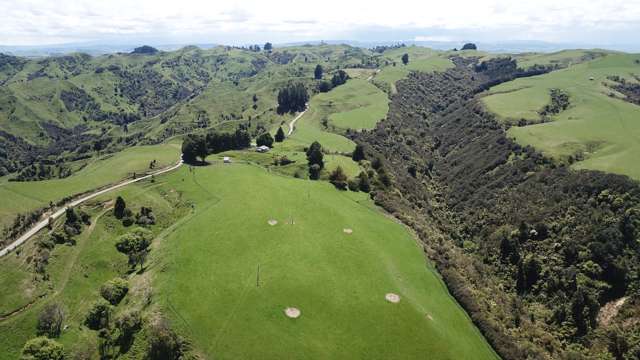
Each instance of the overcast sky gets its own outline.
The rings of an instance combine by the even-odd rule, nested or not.
[[[535,40],[564,43],[609,44],[639,44],[640,38],[640,0],[532,0],[528,1],[482,0],[431,1],[427,0],[374,1],[346,0],[244,0],[234,1],[200,0],[0,0],[0,45],[43,45],[94,41],[101,42],[204,43],[237,44],[315,40],[393,40],[486,41]]]

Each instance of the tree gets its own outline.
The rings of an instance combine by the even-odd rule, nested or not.
[[[21,360],[60,360],[64,359],[64,349],[62,345],[55,341],[44,337],[37,337],[26,342],[22,350]]]
[[[342,190],[346,190],[348,184],[347,181],[348,180],[346,175],[343,170],[339,165],[329,176],[329,180],[337,189]]]
[[[331,90],[332,88],[332,83],[329,81],[323,80],[318,83],[317,86],[318,91],[322,93],[325,93]]]
[[[182,148],[183,160],[187,163],[196,163],[198,156],[201,156],[203,151],[205,152],[204,156],[206,156],[206,140],[202,136],[190,134],[185,137],[182,144]]]
[[[64,318],[64,312],[62,308],[59,304],[49,304],[44,307],[38,318],[37,329],[37,335],[42,335],[46,336],[50,338],[55,338],[59,337],[61,331],[62,325]]]
[[[320,174],[322,169],[319,164],[313,164],[309,166],[309,178],[312,180],[317,180],[320,178]]]
[[[315,164],[319,165],[321,169],[324,168],[323,155],[323,151],[322,147],[320,143],[316,141],[314,141],[306,152],[307,158],[309,165]]]
[[[118,219],[122,219],[124,215],[126,207],[126,204],[124,200],[120,195],[116,199],[114,207],[114,216]]]
[[[139,264],[142,268],[148,254],[153,233],[149,230],[139,227],[130,232],[123,235],[119,238],[116,244],[116,247],[118,251],[127,255],[129,260],[129,264],[133,270]]]
[[[266,132],[257,137],[256,142],[257,146],[263,146],[272,147],[274,140],[272,136],[269,132]]]
[[[114,322],[115,324],[115,328],[118,329],[119,333],[118,341],[121,347],[129,347],[133,340],[133,335],[140,329],[142,324],[142,320],[139,312],[134,310],[130,310],[123,313],[116,318]]]
[[[273,48],[273,46],[270,42],[266,42],[263,47],[264,50],[268,52],[271,52]]]
[[[477,50],[477,46],[473,43],[465,43],[461,49],[462,50]]]
[[[276,142],[280,142],[284,141],[285,137],[285,134],[282,128],[283,127],[279,127],[277,131],[275,136],[275,140]]]
[[[100,293],[103,298],[113,305],[117,305],[122,300],[129,290],[127,281],[121,278],[116,278],[106,282],[106,283],[101,286]]]
[[[364,146],[360,144],[357,144],[352,154],[352,159],[357,162],[365,159]]]
[[[98,330],[107,327],[109,322],[111,311],[111,305],[105,299],[100,299],[94,302],[86,316],[85,321],[86,326],[93,330]]]
[[[349,78],[348,74],[344,71],[342,70],[338,70],[333,76],[331,82],[333,87],[335,87],[344,84]]]
[[[149,358],[152,360],[176,360],[180,358],[182,354],[183,341],[176,333],[171,330],[165,320],[161,319],[152,324],[149,330]]]
[[[314,73],[314,77],[317,81],[318,80],[322,79],[323,75],[323,67],[319,64],[315,66]]]
[[[362,172],[358,175],[359,181],[359,187],[360,191],[367,193],[369,193],[371,189],[370,184],[369,178],[366,172]]]
[[[407,65],[409,61],[409,55],[406,53],[402,55],[402,58],[401,58],[404,65]]]
[[[303,84],[299,82],[295,83],[290,83],[279,91],[278,96],[278,107],[277,111],[281,114],[289,112],[303,111],[309,98],[307,90]]]

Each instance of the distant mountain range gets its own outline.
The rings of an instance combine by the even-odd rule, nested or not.
[[[558,43],[525,40],[519,41],[490,42],[460,41],[418,41],[414,40],[380,41],[336,40],[314,41],[283,43],[276,44],[276,46],[287,46],[324,43],[331,44],[344,44],[366,48],[372,48],[376,46],[397,44],[416,45],[441,50],[448,50],[461,47],[465,42],[475,42],[480,50],[499,53],[552,52],[567,49],[588,49],[597,48],[629,52],[640,52],[640,44],[616,44]],[[218,45],[210,43],[179,43],[165,44],[158,42],[149,42],[142,41],[138,43],[107,43],[95,42],[73,43],[54,45],[12,46],[0,45],[0,53],[29,57],[39,57],[66,54],[76,52],[86,53],[92,55],[98,55],[122,52],[129,52],[144,43],[165,51],[172,51],[190,45],[194,45],[207,50]],[[253,44],[243,44],[247,46]]]

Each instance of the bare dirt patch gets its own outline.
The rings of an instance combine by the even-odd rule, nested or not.
[[[388,293],[385,295],[385,299],[390,302],[393,303],[399,303],[400,301],[400,296],[394,293]]]
[[[298,309],[294,307],[289,307],[284,310],[285,315],[290,318],[294,318],[293,319],[297,318],[301,315],[301,311]]]
[[[605,326],[609,324],[618,313],[619,309],[623,306],[627,299],[627,297],[622,297],[622,298],[615,300],[609,302],[603,306],[598,314],[597,319],[598,324]]]

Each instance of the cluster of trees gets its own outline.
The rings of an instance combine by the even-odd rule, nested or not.
[[[403,43],[398,43],[400,44],[390,45],[376,46],[370,50],[374,51],[372,52],[380,53],[384,53],[385,51],[394,49],[403,48],[407,46]]]
[[[71,169],[63,164],[59,164],[54,166],[45,164],[42,162],[30,165],[20,170],[16,176],[8,180],[11,181],[38,181],[56,178],[65,178],[71,175],[72,173]]]
[[[274,140],[274,139],[269,132],[265,132],[257,137],[256,140],[256,145],[259,146],[263,146],[272,147]]]
[[[570,100],[569,95],[566,91],[556,88],[554,88],[549,90],[551,100],[549,104],[546,105],[539,111],[540,115],[544,116],[557,114],[567,109],[570,104]]]
[[[330,81],[323,80],[317,83],[317,88],[319,92],[327,92],[336,87],[345,83],[349,78],[348,74],[343,70],[339,70],[335,72]]]
[[[280,90],[277,97],[278,103],[277,113],[282,114],[290,112],[298,112],[304,110],[309,99],[309,95],[305,86],[299,82],[289,84]]]
[[[462,50],[477,50],[477,48],[476,44],[472,43],[465,43],[461,49]]]
[[[136,266],[140,265],[140,270],[143,270],[143,266],[150,250],[151,241],[153,237],[153,233],[150,230],[140,227],[134,229],[130,232],[123,235],[119,238],[116,244],[116,249],[120,252],[128,256],[128,262],[133,271]]]
[[[627,81],[626,79],[619,76],[610,76],[606,78],[615,84],[609,86],[616,91],[625,95],[624,101],[625,100],[636,105],[640,105],[640,76],[634,76],[636,81]],[[636,63],[640,62],[637,58]]]
[[[130,226],[135,223],[139,225],[147,226],[155,224],[155,216],[152,209],[149,207],[141,207],[139,212],[134,215],[132,210],[128,208],[124,199],[120,195],[116,199],[114,206],[114,215],[117,219],[121,220],[124,226]]]
[[[501,356],[506,359],[537,358],[588,358],[596,352],[606,358],[627,359],[637,358],[640,353],[640,324],[624,320],[639,317],[640,289],[637,280],[640,276],[640,188],[636,182],[622,176],[590,171],[572,171],[528,147],[523,147],[510,140],[494,116],[483,111],[475,102],[474,95],[488,86],[523,74],[512,61],[496,59],[473,67],[474,59],[453,58],[456,67],[443,74],[413,74],[397,84],[399,95],[393,99],[387,119],[371,131],[357,133],[355,141],[366,146],[366,155],[378,157],[386,161],[373,159],[370,166],[383,168],[395,178],[386,189],[374,182],[373,199],[413,227],[423,240],[425,251],[435,263],[451,291]],[[599,323],[596,316],[604,305],[625,296],[628,301],[608,324]],[[486,307],[487,301],[497,305]]]
[[[321,171],[324,167],[324,163],[323,158],[324,156],[322,147],[320,143],[315,140],[311,145],[306,151],[306,155],[308,163],[309,178],[313,180],[319,180]]]
[[[192,134],[186,136],[182,144],[182,148],[183,160],[187,163],[193,164],[197,163],[197,159],[200,158],[201,163],[205,163],[206,157],[210,154],[231,150],[238,150],[250,147],[251,143],[251,137],[247,131],[243,129],[238,129],[233,133],[223,133],[211,131],[204,136]]]

